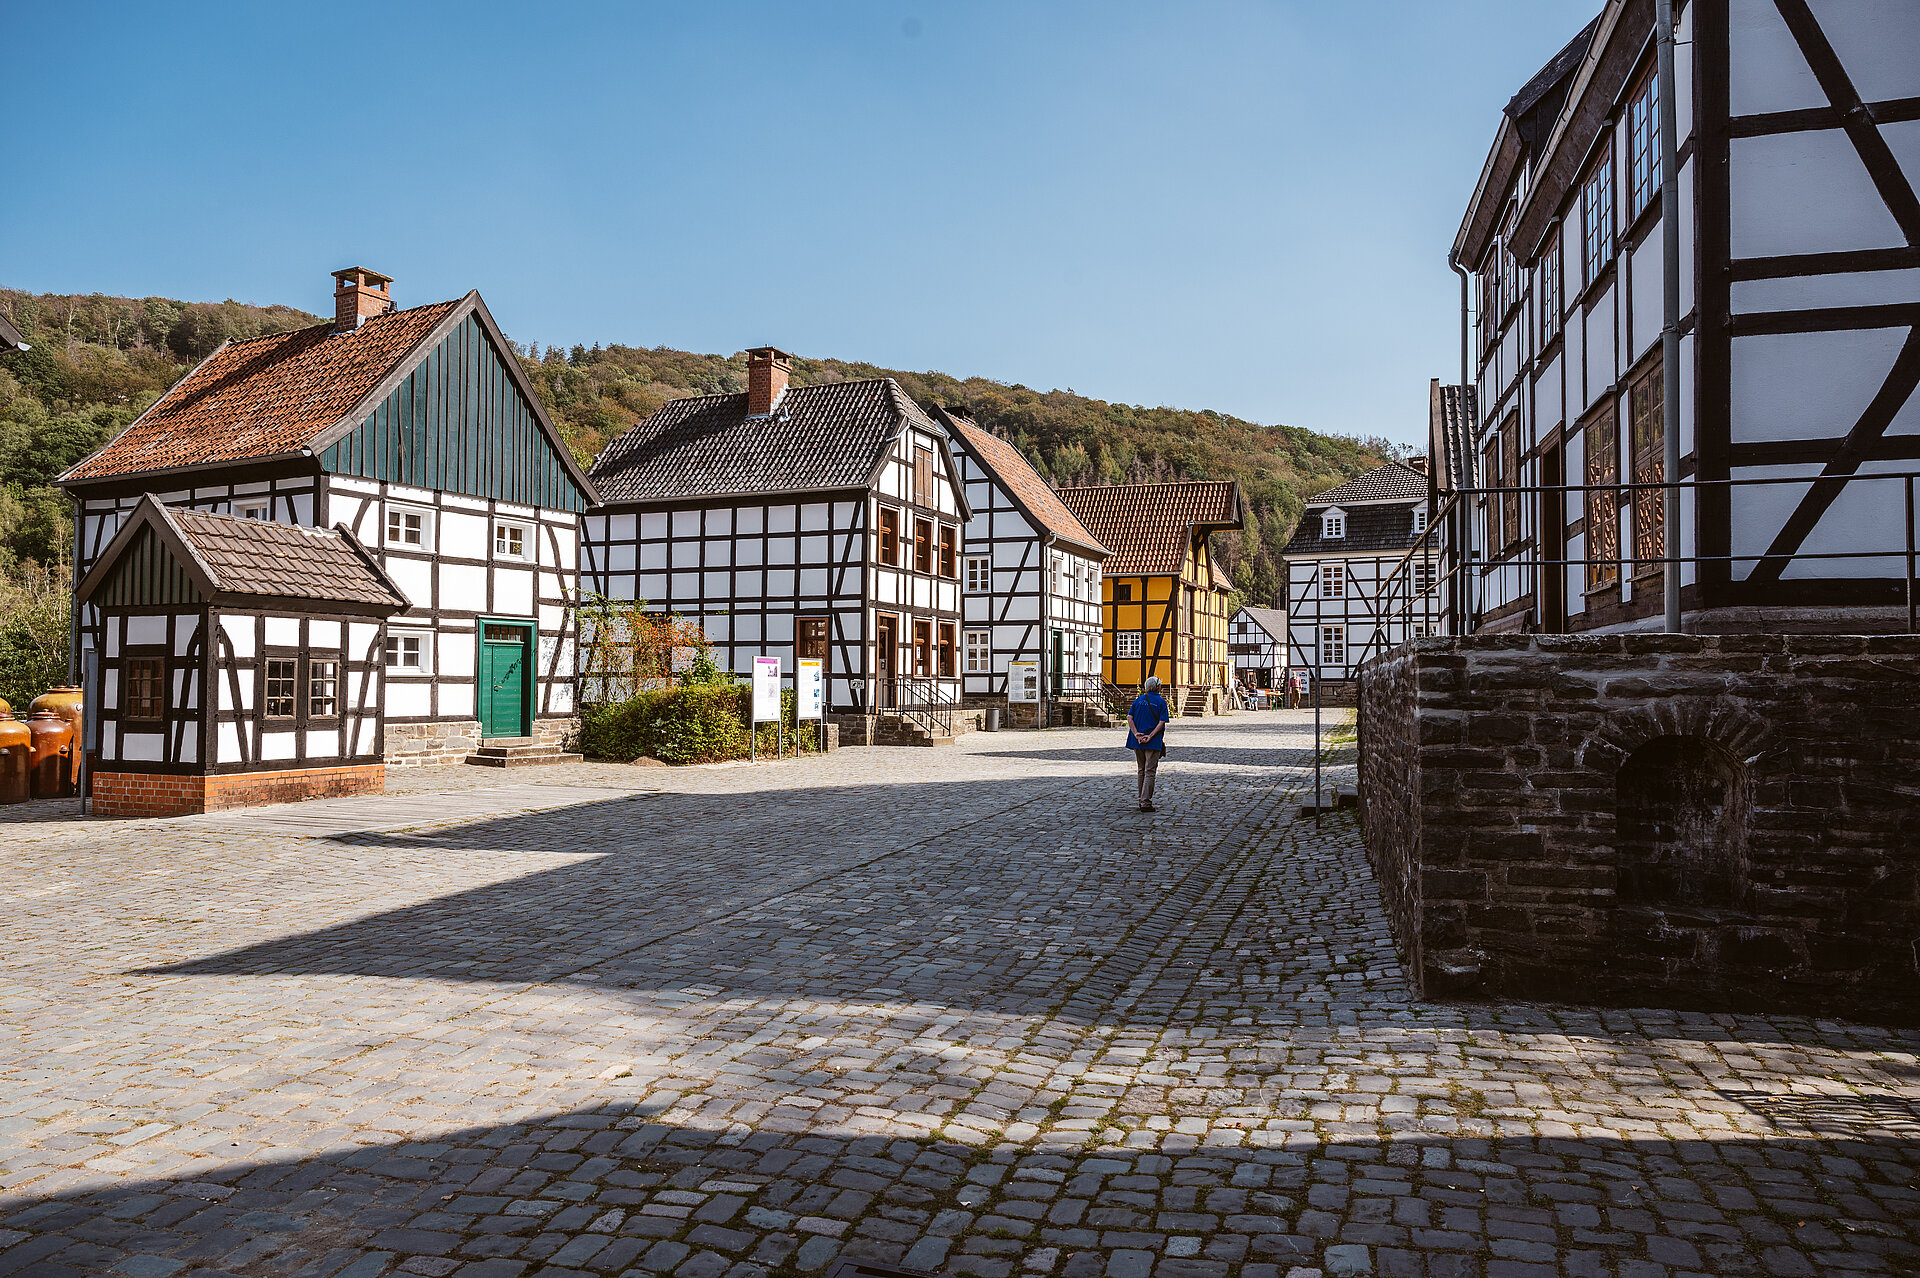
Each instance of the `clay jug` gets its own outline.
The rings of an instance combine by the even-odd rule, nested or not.
[[[73,734],[72,725],[56,711],[48,709],[35,712],[27,722],[31,738],[32,759],[31,764],[33,798],[63,797],[71,792],[69,779],[70,751]]]
[[[67,685],[55,687],[33,699],[28,708],[30,714],[43,710],[52,710],[68,722],[73,732],[69,753],[68,785],[77,790],[83,752],[81,746],[83,727],[84,691],[80,686]]]
[[[0,698],[0,716],[11,716],[12,707],[4,698]]]
[[[17,804],[31,798],[30,780],[31,734],[26,724],[16,720],[8,712],[0,711],[0,804]]]

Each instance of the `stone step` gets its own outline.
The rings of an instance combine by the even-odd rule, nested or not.
[[[557,746],[504,750],[481,750],[467,756],[465,762],[471,765],[500,768],[512,768],[582,762],[582,754],[561,752]]]
[[[512,737],[500,737],[482,738],[480,744],[482,748],[493,748],[497,747],[506,748],[539,745],[538,739],[530,736],[514,736]]]

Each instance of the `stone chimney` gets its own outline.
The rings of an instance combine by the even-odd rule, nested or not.
[[[748,411],[750,416],[768,416],[787,390],[792,370],[791,355],[774,347],[762,347],[748,350]]]
[[[1404,464],[1411,469],[1424,475],[1428,472],[1428,458],[1424,456],[1414,456],[1406,459]]]
[[[336,311],[333,332],[338,333],[352,333],[367,319],[384,314],[395,309],[389,290],[391,278],[364,268],[355,267],[334,272]]]

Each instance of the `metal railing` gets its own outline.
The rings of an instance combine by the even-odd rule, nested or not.
[[[933,735],[952,735],[953,716],[962,709],[960,702],[951,695],[947,685],[958,683],[957,679],[945,679],[929,676],[897,676],[889,680],[875,681],[876,709],[880,713],[896,715]]]
[[[1056,671],[1052,673],[1049,682],[1050,696],[1056,700],[1079,700],[1099,703],[1104,701],[1104,685],[1101,675],[1094,673]]]
[[[1446,494],[1439,510],[1389,572],[1377,603],[1376,634],[1342,663],[1352,670],[1411,636],[1470,634],[1484,624],[1488,613],[1513,602],[1528,601],[1530,629],[1563,627],[1580,616],[1569,601],[1615,590],[1623,595],[1657,597],[1669,570],[1700,580],[1703,568],[1724,573],[1727,581],[1741,565],[1768,570],[1768,581],[1779,581],[1791,565],[1856,563],[1871,560],[1901,565],[1907,632],[1920,634],[1920,576],[1916,572],[1916,487],[1920,471],[1843,476],[1772,476],[1717,480],[1692,479],[1454,489]],[[1667,529],[1678,522],[1684,531],[1698,529],[1704,500],[1718,507],[1709,517],[1733,529],[1734,498],[1742,492],[1794,486],[1826,498],[1814,513],[1816,526],[1844,489],[1885,492],[1888,508],[1905,511],[1901,526],[1863,548],[1843,550],[1773,549],[1751,553],[1700,554],[1667,545]],[[1542,508],[1553,502],[1561,529],[1568,526],[1577,494],[1586,553],[1545,555],[1539,539]],[[1834,575],[1817,580],[1868,584],[1888,581],[1886,576]],[[1691,493],[1684,520],[1669,519],[1667,503]],[[1484,555],[1488,530],[1497,530],[1506,546],[1499,555]],[[1517,503],[1519,537],[1507,539],[1516,522],[1505,503]],[[1570,569],[1584,569],[1581,583],[1567,582]],[[1554,616],[1542,616],[1543,601],[1556,601]],[[1532,531],[1532,547],[1520,545]],[[1794,515],[1782,513],[1784,528]]]

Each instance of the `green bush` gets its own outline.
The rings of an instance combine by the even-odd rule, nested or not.
[[[582,712],[582,751],[590,757],[626,761],[645,756],[675,765],[714,762],[748,757],[753,747],[747,720],[751,705],[750,688],[736,683],[698,683],[687,686],[644,692],[622,702],[584,706]],[[796,701],[792,690],[782,690],[782,705],[787,750],[794,749]],[[757,752],[770,756],[774,753],[778,734],[774,724],[760,726]],[[802,750],[811,751],[816,747],[811,725],[799,737]]]

